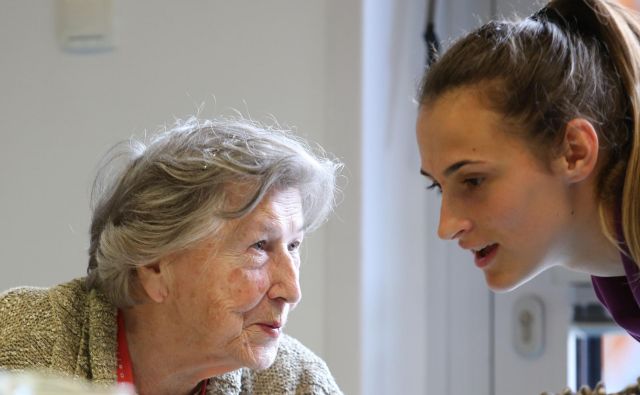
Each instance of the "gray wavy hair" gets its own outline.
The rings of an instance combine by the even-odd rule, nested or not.
[[[169,253],[185,248],[218,230],[225,220],[241,217],[253,210],[270,190],[293,187],[300,190],[305,231],[315,230],[325,220],[334,207],[337,175],[343,164],[329,156],[319,147],[313,149],[304,141],[276,125],[268,126],[239,117],[202,120],[193,117],[186,120],[178,120],[173,127],[158,134],[146,144],[135,140],[123,141],[112,148],[105,156],[93,186],[89,257],[87,285],[102,291],[112,303],[119,307],[130,306],[140,302],[133,296],[135,269],[153,262]],[[231,186],[248,186],[250,191],[240,208],[231,210],[227,207]]]

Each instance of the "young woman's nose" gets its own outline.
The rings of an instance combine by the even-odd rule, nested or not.
[[[462,215],[463,210],[453,210],[450,204],[443,198],[441,203],[439,224],[438,229],[438,236],[444,240],[450,240],[457,239],[470,230],[472,225],[471,221]]]
[[[301,298],[301,291],[299,281],[299,259],[297,255],[291,252],[285,246],[275,254],[271,281],[272,285],[268,293],[269,298],[274,299],[280,299],[290,304],[297,304]]]

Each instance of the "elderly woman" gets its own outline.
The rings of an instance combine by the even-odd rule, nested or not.
[[[153,138],[148,145],[128,141],[111,150],[94,186],[94,205],[87,277],[47,289],[17,288],[0,295],[0,367],[8,369],[44,369],[101,383],[131,382],[139,394],[312,394],[341,393],[324,362],[296,340],[282,333],[289,312],[300,301],[299,272],[299,250],[305,233],[319,227],[333,207],[336,173],[341,166],[287,133],[240,119],[197,120],[192,118]]]

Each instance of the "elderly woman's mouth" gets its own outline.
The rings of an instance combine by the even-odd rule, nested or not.
[[[282,331],[282,326],[280,322],[264,322],[260,323],[255,324],[264,332],[268,335],[275,338],[279,337]]]

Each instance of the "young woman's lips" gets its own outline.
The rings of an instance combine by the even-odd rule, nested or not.
[[[496,255],[498,250],[498,244],[493,244],[486,247],[479,251],[475,251],[474,254],[475,260],[475,264],[478,268],[482,269],[488,266],[492,262]]]

